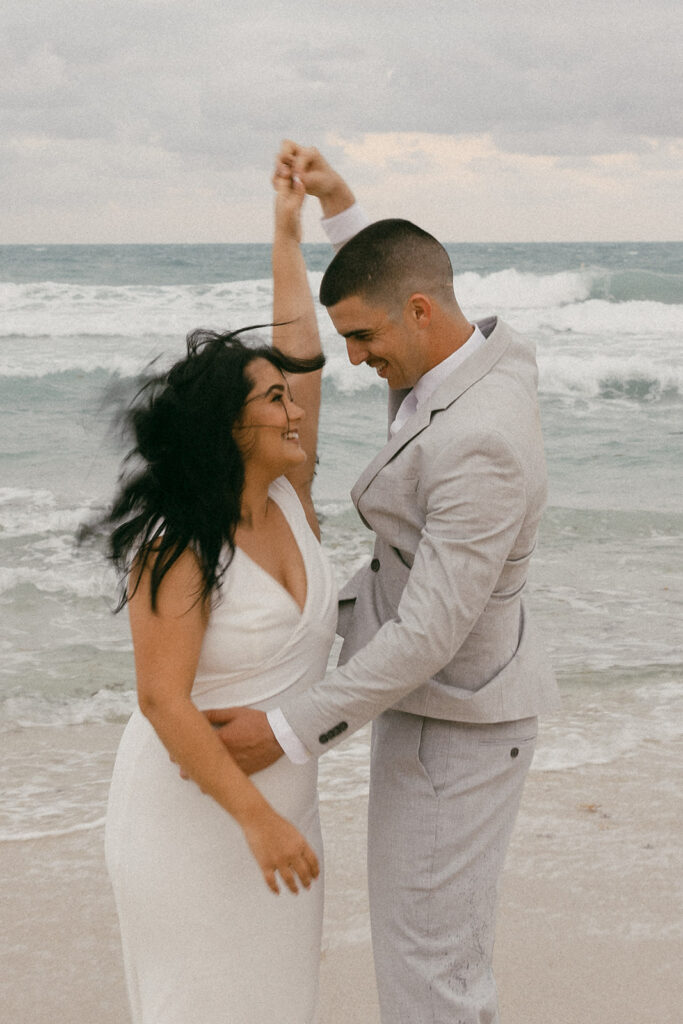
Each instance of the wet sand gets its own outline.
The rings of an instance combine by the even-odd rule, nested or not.
[[[683,918],[680,892],[683,767],[673,744],[648,743],[615,762],[555,772],[531,772],[503,878],[495,960],[504,1024],[679,1024],[683,999]],[[0,844],[0,890],[2,897],[0,996],[3,1019],[21,1024],[126,1024],[128,1017],[115,913],[102,858],[102,828],[64,836]],[[364,797],[348,801],[326,801],[322,808],[327,850],[327,918],[321,976],[321,1024],[379,1024],[364,889]],[[120,728],[92,727],[90,742],[109,744],[113,753]]]

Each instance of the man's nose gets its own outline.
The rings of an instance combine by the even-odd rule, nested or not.
[[[346,339],[347,354],[350,362],[354,365],[358,365],[364,362],[368,356],[367,347],[361,342],[350,339]]]

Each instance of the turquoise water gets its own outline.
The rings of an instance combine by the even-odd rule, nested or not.
[[[683,600],[680,566],[683,496],[683,244],[451,246],[457,295],[470,320],[496,313],[536,342],[550,481],[549,502],[529,587],[529,601],[546,635],[565,694],[563,714],[548,724],[548,740],[535,762],[539,770],[613,758],[633,744],[652,742],[675,729],[680,697]],[[132,661],[125,617],[110,614],[116,582],[94,551],[76,552],[72,539],[79,523],[111,494],[120,455],[101,410],[102,393],[115,376],[130,379],[153,357],[169,361],[182,353],[185,333],[196,326],[235,327],[270,319],[269,246],[0,246],[0,732],[123,719],[134,703]],[[384,386],[370,370],[350,366],[323,310],[319,321],[327,355],[316,498],[323,520],[324,540],[342,582],[366,556],[372,542],[349,504],[348,489],[385,438]],[[10,786],[0,798],[0,838],[33,829],[48,800],[59,817],[59,801],[49,786],[19,796]],[[314,289],[330,255],[325,246],[308,246],[306,252]]]

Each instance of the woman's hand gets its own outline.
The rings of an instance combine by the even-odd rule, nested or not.
[[[306,193],[303,183],[279,161],[272,179],[273,186],[276,192],[275,207],[275,232],[281,236],[290,238],[298,244],[301,240],[301,211]]]
[[[317,878],[320,872],[318,860],[315,853],[306,840],[293,825],[267,805],[256,821],[242,825],[245,836],[253,854],[261,869],[265,880],[270,889],[276,894],[280,892],[276,876],[276,870],[280,875],[281,879],[293,893],[298,893],[297,876],[304,888],[309,888],[313,880]]]
[[[301,179],[307,194],[319,197],[324,217],[331,217],[341,212],[354,204],[355,200],[353,193],[347,184],[315,147],[304,147],[286,138],[282,142],[276,161],[276,171],[283,171]]]

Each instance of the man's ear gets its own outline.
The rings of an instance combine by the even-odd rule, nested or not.
[[[430,324],[433,313],[432,303],[428,296],[422,293],[415,293],[411,295],[406,304],[406,312],[412,324],[416,326],[420,329],[423,329]]]

